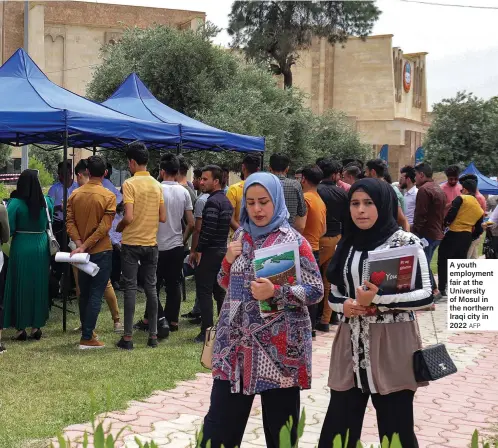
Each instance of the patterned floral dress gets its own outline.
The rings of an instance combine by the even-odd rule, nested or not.
[[[249,234],[240,229],[234,234],[234,241],[243,232],[242,253],[231,266],[224,258],[218,278],[219,284],[228,291],[219,318],[213,356],[213,379],[230,381],[232,393],[257,394],[269,389],[297,387],[308,389],[311,384],[311,363],[312,342],[310,318],[306,306],[318,303],[323,298],[323,285],[319,270],[309,244],[301,235],[285,223],[280,228],[269,234],[253,240]],[[259,302],[252,297],[250,284],[255,278],[252,262],[255,250],[293,241],[298,241],[299,249],[302,284],[294,286],[275,286],[273,304],[278,306],[279,311],[264,317],[260,314]]]

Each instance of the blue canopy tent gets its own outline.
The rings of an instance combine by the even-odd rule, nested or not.
[[[155,98],[140,79],[136,73],[131,73],[110,98],[101,104],[116,111],[144,120],[160,123],[179,124],[181,129],[181,149],[193,151],[198,150],[209,150],[216,151],[225,150],[243,152],[263,152],[265,148],[265,137],[256,137],[227,132],[205,124],[187,116],[167,106]]]
[[[51,82],[24,50],[20,49],[0,67],[0,142],[16,146],[31,144],[64,145],[65,139],[68,146],[77,147],[93,147],[120,148],[133,141],[140,140],[155,148],[176,148],[181,142],[179,125],[144,121],[115,111],[71,92]]]
[[[477,176],[478,180],[478,187],[479,191],[483,194],[498,195],[498,183],[480,173],[473,162],[459,175],[461,176],[467,174],[473,174]]]
[[[68,147],[89,147],[94,149],[98,146],[113,149],[121,148],[134,141],[140,140],[148,144],[150,149],[178,148],[181,142],[180,125],[144,121],[115,111],[71,92],[51,82],[27,54],[20,48],[13,56],[0,67],[0,142],[15,146],[30,144],[49,145],[54,149],[63,148],[65,161],[68,156]],[[66,263],[61,283],[63,306],[63,330],[66,331],[69,267]],[[67,250],[66,226],[62,228],[62,251]],[[64,189],[63,206],[65,222],[67,203],[67,190]],[[67,183],[68,176],[67,166],[64,163],[64,175]]]

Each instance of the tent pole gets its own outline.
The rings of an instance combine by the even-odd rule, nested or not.
[[[62,240],[62,246],[61,248],[62,252],[67,252],[67,231],[66,227],[67,211],[67,190],[66,186],[68,182],[69,176],[67,164],[66,162],[68,158],[68,132],[66,128],[64,135],[63,160],[64,183],[63,194],[63,217]],[[69,271],[70,263],[63,263],[62,288],[63,310],[63,332],[66,332],[67,326],[67,307],[68,293]]]
[[[264,153],[262,153],[261,156],[260,170],[263,171],[264,169]]]
[[[96,146],[93,146],[93,155],[95,156],[97,152]]]

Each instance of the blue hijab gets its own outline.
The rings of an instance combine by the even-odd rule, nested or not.
[[[282,186],[280,180],[273,174],[265,172],[258,172],[249,176],[245,182],[244,186],[240,218],[240,223],[244,230],[250,234],[253,239],[269,234],[278,228],[283,224],[287,222],[289,215],[286,205]],[[250,218],[246,209],[246,193],[248,188],[255,184],[259,184],[267,190],[274,205],[274,212],[271,221],[265,226],[257,226]]]

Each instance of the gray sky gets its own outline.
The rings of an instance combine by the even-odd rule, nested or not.
[[[466,90],[486,99],[498,94],[498,41],[496,28],[498,24],[498,9],[492,10],[436,6],[402,2],[398,0],[377,0],[377,4],[383,13],[375,26],[373,34],[393,34],[393,45],[401,48],[405,53],[420,52],[427,52],[427,83],[429,104],[455,95],[458,90]],[[208,20],[220,27],[226,28],[232,0],[105,0],[105,3],[114,3],[202,11],[206,12]],[[432,0],[438,3],[487,6],[498,7],[498,0]],[[222,32],[214,41],[219,44],[228,46],[230,39],[226,32]]]

